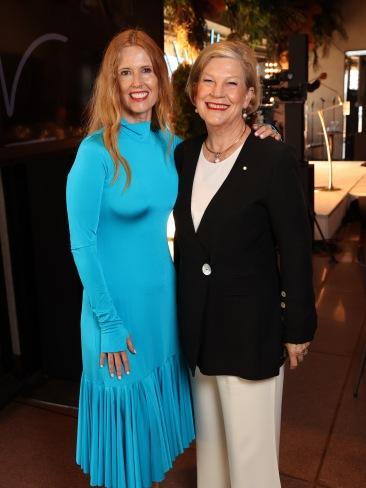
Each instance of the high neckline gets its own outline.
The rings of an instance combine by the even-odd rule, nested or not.
[[[132,123],[128,122],[124,117],[121,121],[122,131],[122,137],[125,134],[137,140],[142,141],[146,140],[150,136],[151,126],[151,121],[144,121]]]

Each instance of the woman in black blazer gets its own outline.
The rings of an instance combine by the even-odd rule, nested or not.
[[[193,375],[192,380],[197,432],[198,488],[280,488],[278,469],[278,451],[283,372],[282,366],[288,354],[291,369],[303,361],[316,328],[316,316],[312,284],[311,231],[298,172],[298,164],[290,147],[270,138],[262,140],[255,137],[245,122],[245,116],[257,109],[259,102],[259,86],[254,55],[246,45],[237,41],[226,41],[209,46],[201,52],[192,68],[187,87],[187,92],[207,127],[207,135],[183,142],[176,148],[175,155],[180,179],[178,196],[174,213],[176,227],[175,244],[175,259],[178,275],[178,311],[182,345]]]

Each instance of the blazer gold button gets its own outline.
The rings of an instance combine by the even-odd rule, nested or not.
[[[284,302],[280,302],[281,309],[282,307],[283,309],[286,308],[286,304]]]
[[[281,296],[285,298],[287,296],[285,291],[282,290],[281,292]]]
[[[206,264],[203,264],[202,269],[203,274],[207,276],[211,274],[212,270],[210,265],[208,263],[204,263]]]

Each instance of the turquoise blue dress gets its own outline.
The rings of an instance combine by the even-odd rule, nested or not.
[[[179,350],[176,319],[175,273],[167,242],[167,220],[176,199],[178,182],[173,157],[174,148],[178,141],[176,137],[169,149],[170,133],[151,131],[150,122],[132,124],[122,121],[119,142],[120,151],[130,164],[132,171],[132,184],[124,192],[125,174],[122,167],[117,181],[113,184],[114,168],[113,162],[103,143],[101,130],[85,138],[81,144],[67,181],[67,204],[72,252],[84,288],[81,318],[81,328],[83,371],[80,390],[76,460],[85,473],[90,473],[90,486],[104,486],[108,488],[149,488],[153,481],[162,481],[165,472],[171,468],[174,458],[190,444],[194,436],[189,380],[186,367]],[[113,352],[125,349],[126,339],[130,334],[137,354],[128,353],[131,370],[130,375],[124,374],[122,380],[110,377],[107,364],[102,369],[99,365],[100,352]]]

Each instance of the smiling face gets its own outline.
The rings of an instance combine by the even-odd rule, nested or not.
[[[122,114],[127,121],[131,123],[151,120],[152,110],[158,99],[158,79],[154,72],[150,57],[142,47],[134,45],[134,46],[123,47],[118,64],[118,78],[121,96]]]
[[[194,100],[198,113],[205,122],[207,126],[224,127],[231,127],[239,122],[242,118],[242,112],[248,105],[253,95],[254,89],[246,87],[243,69],[242,65],[238,59],[223,57],[217,57],[211,59],[204,68],[195,87],[195,95]]]

